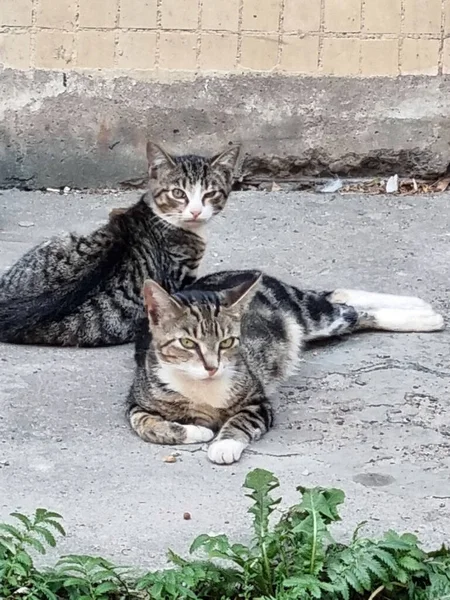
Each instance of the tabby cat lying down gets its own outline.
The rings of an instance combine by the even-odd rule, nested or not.
[[[300,362],[303,343],[311,340],[346,334],[363,329],[382,329],[392,331],[433,331],[444,329],[443,318],[419,298],[346,290],[319,293],[301,290],[255,271],[228,271],[205,276],[183,291],[170,295],[153,281],[147,281],[143,289],[148,319],[144,321],[136,343],[136,375],[129,394],[128,414],[132,428],[145,441],[162,444],[186,444],[212,441],[208,450],[208,458],[214,463],[229,464],[238,460],[246,447],[269,429],[273,421],[271,401],[278,388],[296,369]]]
[[[209,220],[223,210],[231,189],[239,148],[233,147],[212,158],[189,156],[172,157],[155,144],[149,143],[147,147],[150,192],[143,195],[140,201],[128,209],[113,211],[108,223],[87,236],[70,234],[45,241],[27,253],[0,278],[0,342],[73,346],[96,346],[126,343],[134,340],[137,322],[142,318],[142,287],[145,279],[151,277],[169,290],[175,291],[196,280],[198,266],[205,252],[204,228]]]

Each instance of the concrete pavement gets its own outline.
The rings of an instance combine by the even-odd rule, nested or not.
[[[368,531],[380,532],[389,528],[416,531],[429,545],[449,541],[450,523],[450,331],[428,334],[365,333],[346,340],[313,347],[306,352],[302,370],[283,389],[279,399],[276,427],[230,468],[208,464],[203,448],[184,447],[175,464],[162,461],[171,449],[146,444],[131,433],[124,417],[124,400],[133,372],[133,346],[93,350],[0,346],[0,521],[14,510],[29,512],[40,506],[63,513],[69,534],[59,547],[59,553],[98,553],[123,564],[164,565],[167,546],[183,553],[194,536],[204,532],[225,532],[241,540],[250,533],[241,486],[246,473],[256,466],[270,469],[280,478],[286,502],[295,500],[295,485],[338,486],[348,494],[338,534],[345,537],[360,520],[369,519]],[[305,287],[331,289],[338,286],[419,295],[447,314],[449,305],[450,194],[431,197],[325,196],[295,193],[234,193],[224,214],[213,224],[204,272],[212,269],[257,267]],[[6,268],[29,247],[45,237],[67,230],[89,231],[105,219],[110,209],[135,201],[139,193],[72,193],[64,197],[54,193],[0,192],[0,271]],[[185,512],[191,513],[191,521],[182,519]]]

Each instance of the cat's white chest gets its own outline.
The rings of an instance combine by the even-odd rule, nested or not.
[[[187,376],[180,372],[167,366],[161,366],[158,374],[161,380],[173,390],[189,400],[192,404],[197,405],[205,404],[217,408],[225,408],[229,405],[230,395],[230,380],[226,373],[221,378],[213,379],[215,378],[197,380]]]

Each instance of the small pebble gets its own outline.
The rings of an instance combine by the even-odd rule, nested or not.
[[[166,463],[175,463],[177,460],[176,456],[172,455],[171,455],[163,457],[163,461]]]
[[[183,519],[186,520],[191,520],[191,514],[189,512],[185,512],[183,515]]]
[[[17,224],[21,227],[27,228],[31,227],[35,225],[35,223],[30,221],[22,221]]]

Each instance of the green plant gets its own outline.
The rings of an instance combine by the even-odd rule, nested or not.
[[[73,555],[62,557],[52,569],[40,571],[35,567],[32,556],[33,550],[44,554],[47,546],[56,546],[55,533],[65,534],[58,514],[38,509],[32,519],[17,513],[11,514],[18,523],[0,525],[0,600],[133,600],[443,600],[450,600],[450,551],[446,547],[427,553],[422,549],[416,536],[389,531],[378,540],[361,536],[362,524],[357,528],[348,544],[336,543],[329,528],[340,519],[339,508],[344,501],[344,493],[336,489],[298,487],[300,498],[298,503],[276,516],[281,499],[272,495],[279,485],[277,478],[268,471],[257,469],[248,474],[244,486],[251,501],[250,511],[254,530],[248,544],[232,543],[226,535],[201,535],[194,540],[190,550],[191,554],[204,553],[202,559],[182,558],[169,550],[170,568],[137,576],[128,569],[117,567],[102,558]]]
[[[55,532],[65,536],[65,532],[60,522],[62,518],[59,514],[42,509],[37,509],[32,519],[19,513],[10,514],[16,521],[16,525],[6,524],[0,524],[0,598],[21,597],[31,600],[37,600],[41,598],[52,600],[56,599],[49,585],[46,574],[40,572],[35,568],[33,559],[29,552],[30,547],[41,554],[46,554],[46,546],[56,547]]]

